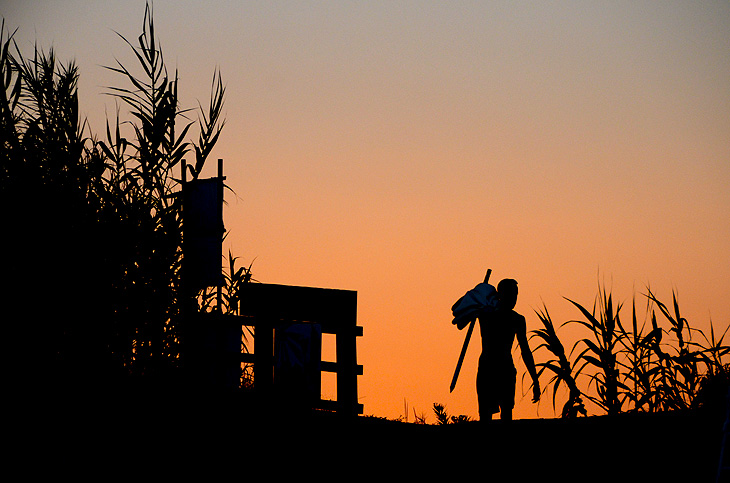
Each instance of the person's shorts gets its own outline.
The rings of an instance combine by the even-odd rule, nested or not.
[[[506,409],[513,409],[515,402],[516,370],[514,367],[508,367],[501,370],[496,370],[495,368],[483,367],[481,363],[477,375],[477,392],[480,415],[491,415]]]

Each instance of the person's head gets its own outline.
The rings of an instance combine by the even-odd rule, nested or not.
[[[512,279],[502,279],[497,286],[497,293],[500,303],[500,307],[506,309],[510,310],[515,307],[518,293],[517,281]]]

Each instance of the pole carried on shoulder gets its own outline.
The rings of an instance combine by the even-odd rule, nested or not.
[[[466,352],[473,330],[475,325],[476,319],[475,319],[470,322],[465,339],[458,361],[452,381],[450,387],[450,392],[454,392],[453,391],[455,387]],[[484,279],[484,283],[488,283],[492,270],[488,269]]]

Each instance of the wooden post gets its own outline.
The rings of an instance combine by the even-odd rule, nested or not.
[[[218,159],[218,175],[219,183],[218,187],[219,191],[219,195],[218,199],[222,202],[219,205],[218,219],[221,220],[221,224],[223,224],[223,196],[224,192],[223,185],[223,159]],[[219,277],[219,281],[217,287],[217,306],[216,311],[220,316],[222,313],[222,277]],[[221,225],[221,240],[225,234],[225,228]]]
[[[358,401],[357,384],[356,329],[355,324],[349,324],[339,329],[336,334],[337,382],[337,399],[338,405],[341,411],[346,414],[357,414]]]
[[[270,320],[263,318],[257,318],[254,327],[254,390],[260,395],[270,395],[273,385],[273,325]]]

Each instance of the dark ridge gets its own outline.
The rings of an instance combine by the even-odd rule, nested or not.
[[[57,399],[45,405],[25,405],[10,414],[10,439],[19,456],[45,461],[40,471],[51,470],[59,477],[57,463],[68,470],[71,461],[76,470],[139,474],[192,475],[216,479],[215,475],[258,474],[290,478],[317,476],[342,479],[410,477],[445,478],[478,476],[487,481],[578,481],[585,482],[716,481],[725,416],[718,411],[695,410],[664,413],[642,413],[569,419],[545,419],[459,423],[442,426],[399,422],[371,416],[347,417],[328,412],[284,413],[273,408],[234,397],[191,398],[182,394],[173,399],[126,395],[122,397],[101,396],[78,399]]]

